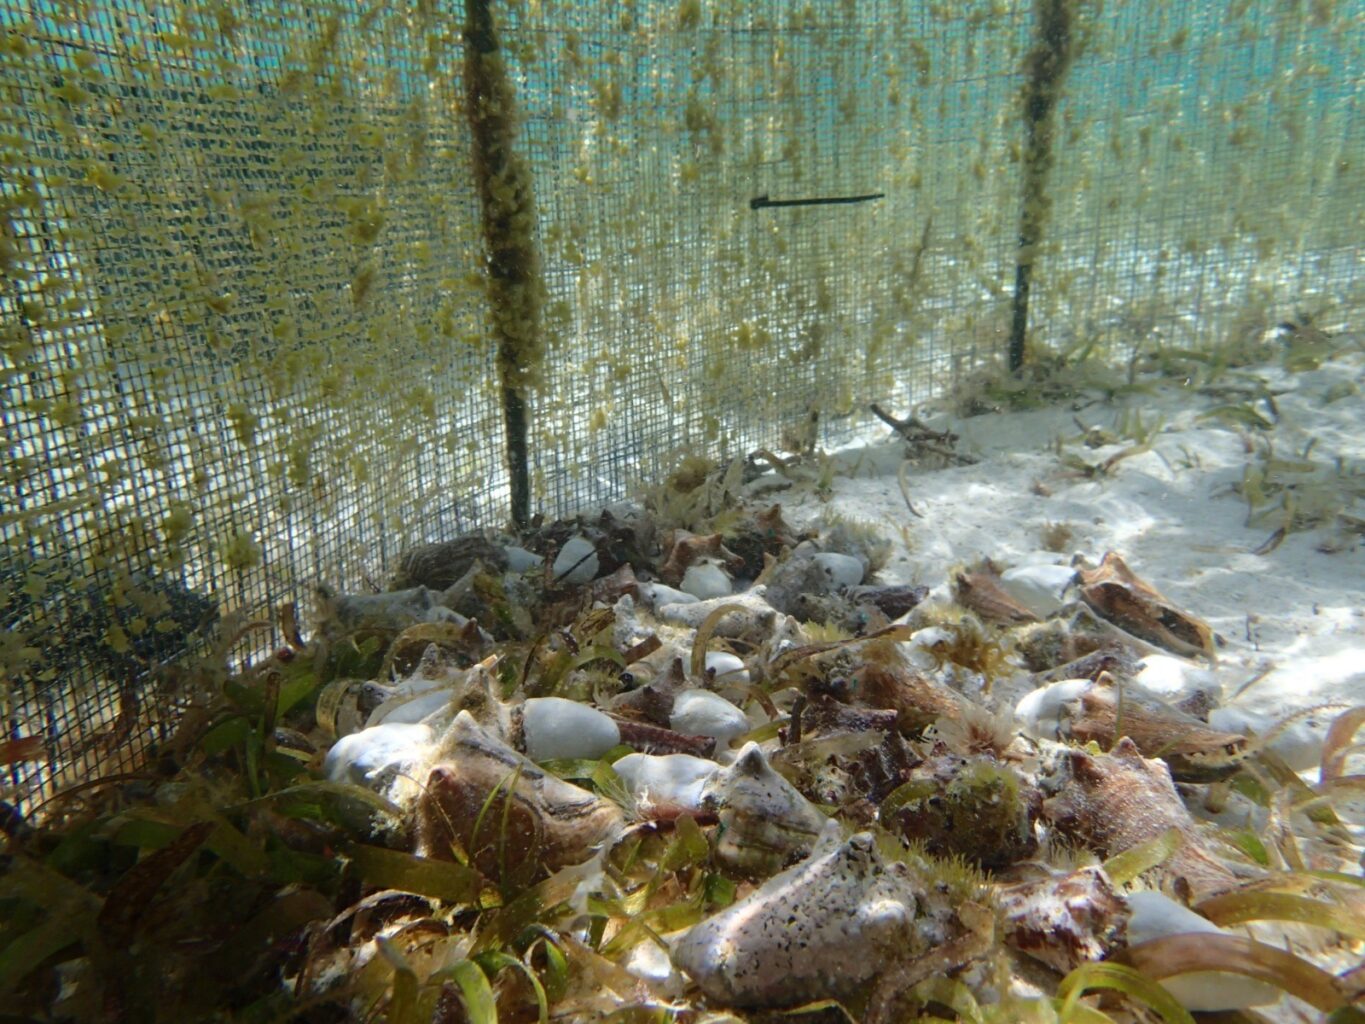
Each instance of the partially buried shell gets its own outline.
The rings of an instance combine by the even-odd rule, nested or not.
[[[785,779],[772,769],[758,744],[750,742],[743,749],[733,765],[718,771],[707,781],[702,793],[702,808],[716,811],[720,824],[715,852],[717,860],[730,869],[752,876],[766,876],[810,852],[828,819]]]
[[[871,823],[875,818],[876,806],[885,796],[908,779],[910,769],[921,759],[896,729],[896,711],[872,709],[841,703],[828,692],[812,691],[799,715],[794,711],[784,745],[772,757],[773,766],[810,799],[818,803],[839,806],[844,821]],[[838,680],[833,680],[830,688],[841,689]]]
[[[1004,938],[1014,948],[1065,974],[1086,962],[1103,959],[1118,945],[1128,915],[1125,903],[1101,867],[1091,866],[1057,877],[1047,877],[1011,886],[999,892]]]
[[[1143,754],[1165,759],[1176,779],[1184,781],[1207,781],[1235,772],[1243,759],[1247,742],[1244,736],[1213,729],[1208,724],[1171,706],[1134,685],[1120,688],[1109,674],[1103,671],[1096,681],[1077,679],[1061,681],[1031,692],[1016,705],[1015,714],[1032,734],[1044,737],[1096,743],[1103,749],[1113,746],[1118,736],[1129,736]]]
[[[484,731],[467,711],[461,712],[441,740],[442,755],[431,770],[417,808],[419,854],[451,860],[456,843],[482,873],[503,880],[529,881],[542,874],[587,860],[598,846],[618,834],[623,825],[622,812],[615,805],[544,772],[530,760]]]

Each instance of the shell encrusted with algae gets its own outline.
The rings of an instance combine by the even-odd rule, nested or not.
[[[936,856],[958,855],[981,867],[997,870],[1030,856],[1037,847],[1033,824],[1040,809],[1039,795],[1014,769],[987,756],[961,757],[938,749],[923,765],[914,770],[911,780],[896,791],[894,812],[883,807],[884,824],[908,838],[924,841],[927,852]]]
[[[883,862],[871,833],[859,833],[841,843],[837,824],[829,824],[809,859],[775,876],[743,900],[690,928],[673,946],[672,959],[714,1002],[742,1008],[790,1006],[825,998],[843,999],[856,994],[895,962],[909,961],[949,938],[952,929],[942,913],[929,913],[927,890],[915,882],[905,864]]]
[[[1119,944],[1128,913],[1127,905],[1101,866],[1088,866],[1065,875],[1047,877],[1003,888],[998,894],[1005,940],[1014,948],[1065,974],[1086,962],[1103,959]]]

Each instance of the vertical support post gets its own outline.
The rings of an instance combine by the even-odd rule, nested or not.
[[[1035,0],[1035,40],[1024,62],[1025,79],[1022,101],[1026,133],[1023,190],[1016,260],[1016,276],[1009,350],[1009,367],[1012,372],[1018,373],[1025,363],[1029,299],[1033,266],[1051,208],[1051,201],[1046,192],[1047,178],[1054,161],[1055,111],[1065,79],[1075,55],[1075,0]]]
[[[536,218],[531,171],[514,146],[517,121],[514,92],[506,70],[489,0],[465,0],[465,64],[466,111],[473,140],[473,171],[481,204],[491,322],[497,345],[496,363],[501,391],[513,523],[523,528],[529,523],[528,414],[527,392],[539,383],[543,356],[541,321],[545,290],[535,237]]]

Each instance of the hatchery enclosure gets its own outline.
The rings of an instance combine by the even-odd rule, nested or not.
[[[1365,10],[1329,0],[1036,0],[793,2],[786,0],[634,0],[604,4],[524,0],[489,5],[514,103],[514,149],[531,176],[540,291],[538,345],[522,370],[531,510],[553,517],[592,508],[662,474],[681,450],[719,457],[836,442],[867,427],[870,402],[901,410],[1008,361],[1021,263],[1030,269],[1024,359],[1119,360],[1170,350],[1219,351],[1291,318],[1346,321],[1363,309]],[[512,511],[496,325],[472,151],[464,3],[9,1],[0,2],[0,413],[6,442],[0,516],[1,709],[8,744],[4,800],[28,808],[55,788],[133,763],[174,726],[178,661],[219,625],[267,619],[315,582],[380,586],[405,547],[507,522]]]

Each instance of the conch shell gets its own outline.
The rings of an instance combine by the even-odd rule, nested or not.
[[[1209,781],[1232,773],[1243,760],[1248,741],[1245,736],[1218,730],[1148,694],[1136,686],[1120,691],[1108,673],[1101,673],[1100,678],[1080,695],[1071,716],[1066,734],[1078,743],[1096,742],[1102,749],[1111,746],[1120,734],[1130,736],[1142,754],[1158,757],[1167,762],[1174,778],[1184,781]]]
[[[615,837],[625,825],[619,807],[541,770],[535,763],[483,730],[468,711],[461,711],[441,741],[442,755],[429,774],[426,787],[417,804],[418,854],[452,860],[455,843],[486,876],[503,880],[531,881],[539,875],[587,860],[600,845]]]
[[[714,1002],[741,1008],[776,1008],[827,999],[847,999],[871,988],[871,1006],[878,1006],[928,975],[952,969],[989,948],[990,927],[970,928],[946,900],[930,893],[901,862],[883,862],[871,833],[860,833],[840,842],[838,824],[829,822],[809,859],[775,876],[745,898],[693,927],[675,942],[671,958]]]
[[[1113,551],[1106,553],[1098,569],[1082,570],[1080,594],[1086,605],[1102,618],[1139,639],[1180,655],[1215,658],[1213,630],[1201,620],[1177,608],[1157,590],[1134,574],[1118,554]]]
[[[988,569],[969,573],[958,573],[953,579],[953,594],[959,603],[987,621],[1008,626],[1027,624],[1039,621],[1039,616],[1021,604],[1001,585],[999,575]]]
[[[834,824],[809,859],[773,877],[752,894],[691,928],[673,947],[673,963],[689,974],[709,997],[724,1005],[757,1008],[796,1004],[854,994],[893,957],[904,956],[925,946],[914,925],[921,895],[908,877],[883,864],[870,833],[860,833],[841,843]]]
[[[734,764],[715,773],[703,787],[701,802],[702,809],[715,811],[720,823],[715,851],[716,859],[724,866],[749,876],[766,876],[810,852],[828,819],[791,784],[771,767],[758,744],[751,742],[744,746]]]
[[[1119,944],[1129,914],[1125,902],[1101,867],[1090,866],[1059,877],[1049,877],[1008,887],[998,893],[1005,941],[1018,950],[1065,974],[1086,962],[1103,959]]]
[[[1183,897],[1197,900],[1226,891],[1237,885],[1237,878],[1205,848],[1194,822],[1173,783],[1168,767],[1161,761],[1145,759],[1131,739],[1122,737],[1109,754],[1093,755],[1079,749],[1066,749],[1059,771],[1040,781],[1045,789],[1056,794],[1043,804],[1043,816],[1063,835],[1073,839],[1105,858],[1156,839],[1172,828],[1179,833],[1180,844],[1159,869],[1164,882]]]

